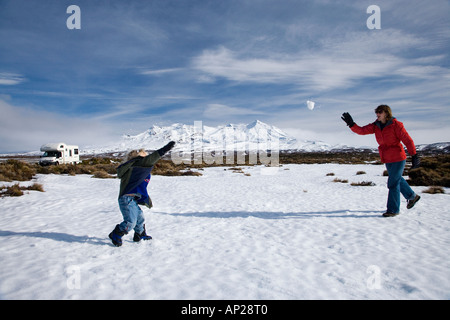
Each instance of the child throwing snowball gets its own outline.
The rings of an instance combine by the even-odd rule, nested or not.
[[[118,247],[122,245],[122,237],[132,230],[134,230],[134,234],[133,241],[138,242],[141,240],[149,240],[153,238],[146,233],[143,213],[139,205],[144,205],[151,209],[152,203],[147,191],[147,187],[151,177],[151,171],[156,162],[166,153],[172,149],[176,142],[171,141],[165,146],[149,155],[148,155],[144,149],[136,150],[132,151],[127,154],[126,161],[117,168],[117,174],[121,181],[118,201],[120,210],[123,216],[123,222],[117,225],[109,235],[109,237],[114,245]]]

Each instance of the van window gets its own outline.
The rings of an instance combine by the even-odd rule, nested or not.
[[[74,149],[74,154],[77,155],[78,155],[78,149]]]
[[[60,155],[61,154],[57,151],[47,151],[41,156],[44,157],[59,157]]]
[[[72,149],[70,149],[69,152],[69,157],[72,157]]]

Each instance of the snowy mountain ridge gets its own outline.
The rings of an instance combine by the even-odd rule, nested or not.
[[[335,148],[331,145],[321,141],[298,140],[277,127],[270,125],[258,120],[248,124],[230,124],[213,127],[203,125],[201,121],[197,121],[192,125],[177,123],[167,126],[162,126],[154,125],[147,130],[136,135],[123,135],[120,141],[114,144],[103,146],[94,146],[85,148],[84,153],[95,153],[118,152],[133,149],[144,148],[148,150],[154,150],[160,148],[168,142],[172,140],[176,142],[176,146],[175,150],[181,150],[185,151],[194,150],[212,150],[221,151],[226,150],[243,151],[264,150],[268,149],[279,150],[326,151]]]
[[[175,123],[167,126],[153,125],[147,130],[136,135],[124,134],[119,141],[101,146],[87,146],[81,149],[81,154],[96,154],[111,153],[143,148],[147,150],[155,150],[160,148],[170,141],[176,141],[175,150],[187,152],[192,151],[238,151],[273,150],[286,151],[315,152],[361,150],[372,150],[377,153],[377,148],[363,147],[349,147],[345,145],[332,145],[323,141],[298,139],[288,134],[281,129],[258,120],[256,120],[248,124],[228,124],[215,127],[203,125],[202,121],[196,121],[191,125],[179,123]],[[417,145],[417,150],[425,154],[442,153],[450,153],[450,141],[430,144]]]

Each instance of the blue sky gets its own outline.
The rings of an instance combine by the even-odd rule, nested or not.
[[[0,152],[30,151],[49,141],[63,141],[70,144],[91,145],[114,141],[124,134],[136,134],[144,131],[154,124],[164,125],[179,122],[189,124],[199,121],[211,126],[230,123],[248,123],[256,119],[275,125],[300,139],[317,139],[333,144],[337,143],[376,146],[374,136],[362,137],[351,133],[339,117],[344,111],[350,112],[357,123],[362,125],[375,121],[374,108],[380,104],[390,104],[397,118],[402,121],[417,144],[450,141],[450,58],[450,2],[445,0],[422,1],[240,0],[172,0],[132,1],[64,0],[44,1],[0,0]],[[66,25],[68,5],[77,4],[81,10],[81,29],[69,30]],[[371,4],[381,8],[381,29],[368,30],[366,22],[370,15],[366,11]],[[316,108],[311,111],[306,106],[306,100],[316,101]]]

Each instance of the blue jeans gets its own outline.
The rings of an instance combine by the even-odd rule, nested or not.
[[[400,209],[400,193],[408,200],[412,200],[416,195],[404,178],[402,176],[403,171],[405,166],[406,160],[398,162],[390,163],[385,163],[389,176],[387,184],[389,191],[387,205],[387,212],[394,213],[399,213]]]
[[[119,206],[124,220],[119,226],[120,230],[127,233],[133,229],[137,233],[141,234],[144,230],[144,216],[142,211],[134,197],[125,195],[119,198]]]

